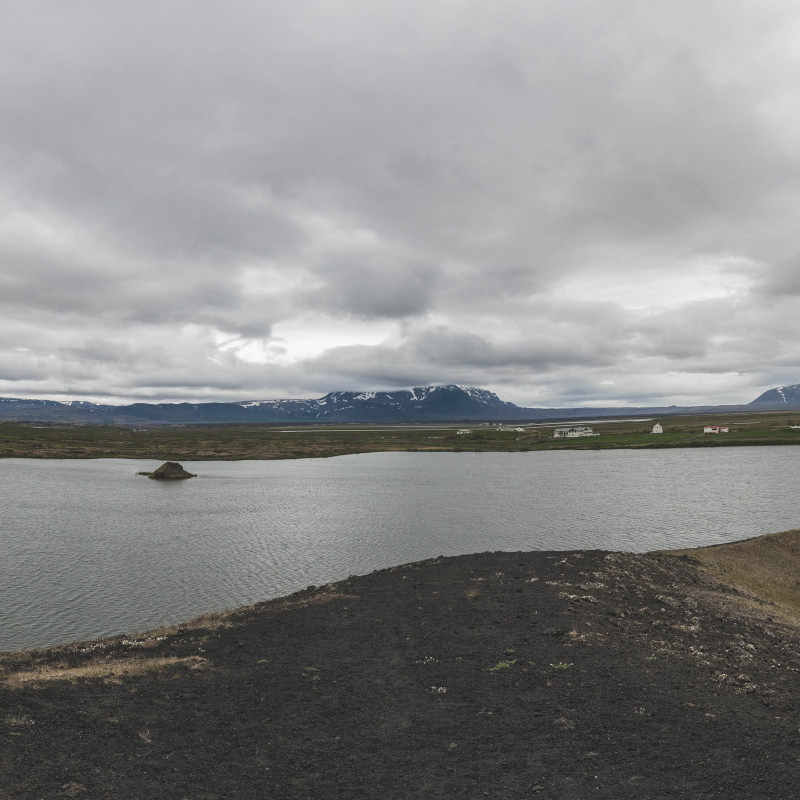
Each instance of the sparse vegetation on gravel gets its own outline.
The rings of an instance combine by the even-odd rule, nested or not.
[[[797,532],[716,548],[683,554],[580,552],[485,553],[403,565],[156,632],[0,656],[0,796],[5,800],[141,797],[343,799],[440,797],[567,798],[782,798],[795,796],[800,746],[800,633],[784,611],[797,601],[787,586],[781,599],[764,600],[741,586],[797,545]],[[734,561],[737,586],[717,580]]]

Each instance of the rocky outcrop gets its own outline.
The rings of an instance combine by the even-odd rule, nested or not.
[[[153,472],[147,473],[141,473],[152,479],[163,480],[177,480],[196,477],[196,475],[184,470],[181,464],[177,462],[171,462],[167,461]]]

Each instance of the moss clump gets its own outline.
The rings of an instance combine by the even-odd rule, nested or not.
[[[147,473],[139,473],[147,476],[152,479],[163,480],[177,480],[196,477],[196,475],[184,470],[181,464],[177,462],[171,462],[167,461],[153,472]]]

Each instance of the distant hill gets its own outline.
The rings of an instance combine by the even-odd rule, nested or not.
[[[692,413],[718,413],[795,408],[800,409],[800,385],[779,387],[768,391],[747,405],[703,406],[536,408],[521,407],[502,400],[493,392],[477,387],[445,385],[421,387],[396,391],[336,391],[317,399],[257,400],[215,403],[139,403],[115,406],[80,401],[64,402],[30,399],[0,398],[0,420],[65,423],[132,425],[249,424],[323,423],[485,422],[562,420],[646,415],[659,416]]]
[[[0,418],[5,420],[130,424],[286,423],[341,422],[400,422],[502,420],[518,419],[526,415],[527,410],[499,399],[495,393],[480,388],[449,385],[424,387],[392,392],[332,392],[319,399],[264,400],[222,403],[139,403],[117,406],[80,402],[64,402],[0,398]]]
[[[800,384],[791,385],[773,388],[765,392],[749,404],[749,408],[756,410],[772,410],[800,408]]]

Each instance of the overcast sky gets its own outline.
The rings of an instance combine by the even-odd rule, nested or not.
[[[0,0],[0,396],[64,399],[184,401],[317,397],[328,391],[456,383],[492,388],[503,399],[530,406],[749,402],[767,388],[800,380],[800,8],[782,0],[493,0],[229,0],[218,2],[105,0]]]

